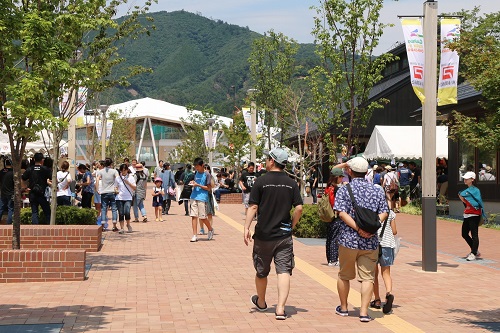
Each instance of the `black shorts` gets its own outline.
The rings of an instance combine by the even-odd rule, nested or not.
[[[294,261],[293,244],[293,240],[291,236],[286,238],[277,240],[265,241],[254,239],[253,256],[254,267],[255,267],[257,277],[264,278],[268,276],[270,271],[271,262],[274,258],[275,269],[277,274],[284,273],[292,274],[292,271],[295,265]]]

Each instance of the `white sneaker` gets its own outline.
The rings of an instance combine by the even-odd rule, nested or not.
[[[119,232],[119,234],[124,234],[125,233],[124,229],[121,229]]]
[[[209,230],[208,233],[208,240],[212,240],[214,235],[214,230],[212,229],[213,230]]]
[[[190,241],[191,242],[197,242],[198,240],[196,235],[193,235],[193,236]]]
[[[469,261],[471,261],[476,260],[476,256],[472,253],[471,253],[467,256],[466,260]]]
[[[328,265],[328,266],[332,267],[335,266],[339,266],[339,262],[337,261],[333,262],[329,262]]]
[[[132,225],[128,225],[127,227],[128,231],[128,233],[132,233],[133,231],[132,227],[130,226]]]

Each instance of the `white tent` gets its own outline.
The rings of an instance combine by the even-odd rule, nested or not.
[[[52,135],[47,130],[43,130],[37,134],[38,136],[38,140],[27,143],[25,152],[28,153],[41,152],[45,153],[53,147],[53,142]],[[10,148],[9,139],[7,134],[0,131],[0,154],[10,154]],[[67,148],[67,143],[64,139],[60,141],[59,146],[63,153]]]
[[[400,159],[418,159],[422,158],[422,126],[375,126],[363,155],[367,159]],[[448,158],[448,126],[436,126],[436,157]]]

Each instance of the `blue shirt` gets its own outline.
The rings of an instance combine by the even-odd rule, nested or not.
[[[355,200],[358,206],[370,209],[380,214],[389,211],[384,193],[373,184],[369,183],[363,178],[353,178],[350,183]],[[376,234],[369,238],[364,238],[359,235],[357,231],[346,224],[342,222],[340,227],[339,244],[347,248],[363,250],[374,250],[378,248],[379,241]],[[348,190],[347,186],[343,186],[337,192],[334,205],[334,210],[347,213],[355,220],[354,210]]]
[[[403,167],[399,169],[399,180],[400,186],[405,186],[410,185],[412,172],[410,169]]]
[[[203,189],[199,186],[193,186],[192,192],[190,198],[196,200],[206,202],[208,202],[208,191]],[[194,181],[198,184],[205,186],[207,185],[207,173],[205,172],[201,173],[197,172],[195,174]]]

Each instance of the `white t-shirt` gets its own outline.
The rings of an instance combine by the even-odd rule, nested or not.
[[[115,179],[115,185],[118,189],[118,193],[116,196],[116,200],[131,201],[134,191],[131,186],[126,183],[125,182],[126,179],[132,186],[136,186],[135,178],[133,174],[129,174],[126,176],[118,175]]]
[[[380,234],[383,228],[384,223],[382,223],[382,225],[377,232],[377,235],[379,235],[380,246],[383,247],[391,248],[395,248],[395,239],[391,225],[391,222],[396,218],[396,214],[391,210],[389,214],[386,227],[383,234],[382,238],[380,238]]]
[[[100,177],[101,181],[98,186],[99,186],[99,193],[101,194],[110,193],[114,193],[115,180],[118,175],[118,171],[115,169],[107,167],[106,167],[96,172],[98,173],[96,174]]]
[[[72,195],[71,190],[69,186],[69,184],[72,180],[70,175],[68,171],[64,172],[62,171],[58,171],[56,176],[57,182],[57,197],[62,196],[70,196]]]

